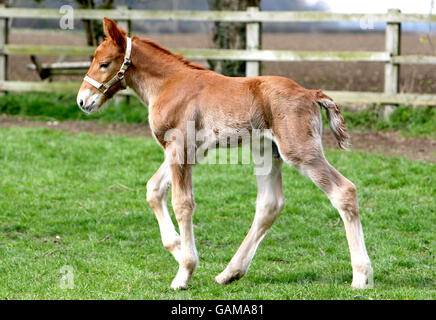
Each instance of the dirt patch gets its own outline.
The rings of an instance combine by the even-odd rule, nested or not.
[[[403,138],[399,132],[363,131],[352,131],[351,136],[352,150],[361,151],[370,153],[395,157],[402,157],[413,160],[432,162],[436,162],[436,140],[434,140],[418,137],[411,137]],[[46,122],[29,120],[14,116],[10,116],[3,114],[0,118],[0,127],[15,127],[19,126],[34,127],[43,127],[55,130],[61,130],[76,133],[84,132],[97,135],[122,135],[135,137],[140,136],[144,136],[151,137],[151,132],[148,124],[122,124],[118,123],[106,124],[99,124],[88,121],[48,121]],[[329,130],[324,130],[323,143],[326,148],[336,148],[336,142],[334,137]]]
[[[351,150],[360,151],[381,155],[385,155],[393,157],[402,157],[413,160],[432,162],[436,162],[436,140],[434,140],[418,137],[403,137],[400,132],[388,131],[351,131]],[[336,142],[332,133],[326,129],[323,136],[323,143],[325,147],[336,147]]]

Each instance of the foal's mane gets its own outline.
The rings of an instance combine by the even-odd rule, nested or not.
[[[134,37],[136,38],[143,43],[144,43],[152,47],[162,53],[166,55],[174,58],[185,65],[186,66],[192,69],[199,70],[210,70],[198,64],[192,62],[186,59],[183,55],[179,54],[176,54],[165,48],[152,40],[145,38]]]

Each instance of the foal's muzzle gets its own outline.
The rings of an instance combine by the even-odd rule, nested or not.
[[[88,114],[92,113],[98,109],[102,102],[102,95],[99,93],[95,93],[92,91],[88,89],[80,91],[79,92],[77,98],[77,103],[80,109],[84,112]]]
[[[93,102],[88,106],[86,106],[80,107],[81,110],[86,113],[89,114],[93,112],[95,103]]]

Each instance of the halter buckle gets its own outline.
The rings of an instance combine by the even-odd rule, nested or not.
[[[119,72],[118,70],[117,76],[119,80],[123,80],[125,75],[125,71],[121,70]]]

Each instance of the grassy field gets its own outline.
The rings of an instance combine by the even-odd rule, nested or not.
[[[363,291],[351,291],[351,267],[342,223],[327,199],[310,181],[290,167],[284,168],[284,185],[287,202],[284,210],[257,253],[246,277],[227,286],[215,285],[213,277],[222,271],[243,239],[252,221],[256,191],[253,167],[246,165],[203,165],[196,167],[194,183],[197,206],[194,220],[200,263],[187,291],[175,292],[168,287],[177,270],[177,264],[162,246],[155,217],[145,201],[146,182],[160,164],[164,156],[156,143],[148,138],[109,137],[75,134],[36,128],[0,128],[0,299],[302,299],[435,299],[435,243],[436,207],[435,164],[365,154],[328,150],[327,156],[331,163],[355,183],[358,188],[362,219],[368,248],[375,272],[374,289]],[[65,265],[73,267],[74,289],[60,288],[60,269]]]

